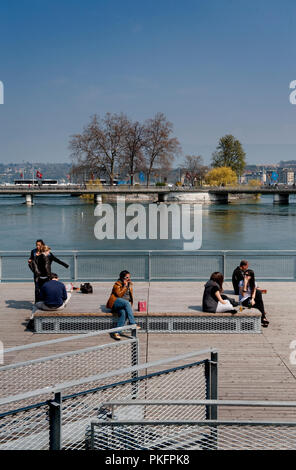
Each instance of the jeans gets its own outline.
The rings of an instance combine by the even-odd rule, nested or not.
[[[118,314],[118,318],[114,327],[120,327],[124,326],[127,319],[128,319],[130,325],[131,324],[135,324],[135,321],[132,308],[130,302],[127,300],[120,298],[118,298],[114,303],[112,309],[112,313]]]
[[[47,278],[43,279],[37,278],[39,279],[34,279],[35,285],[35,303],[39,301],[40,299],[40,290],[44,283],[48,281],[49,279]]]

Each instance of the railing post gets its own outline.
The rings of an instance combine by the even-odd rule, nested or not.
[[[0,256],[0,284],[2,281],[2,256]]]
[[[209,399],[214,400],[218,400],[218,352],[211,352],[211,358],[209,362]],[[218,430],[216,426],[215,428],[211,428],[210,435],[211,449],[217,449],[218,437]],[[212,420],[217,420],[218,416],[218,409],[217,405],[208,405],[208,413],[207,419]]]
[[[211,352],[211,356],[210,360],[207,360],[205,364],[206,390],[206,400],[216,400],[218,397],[218,352]],[[217,420],[217,405],[211,405],[206,405],[206,420]],[[209,442],[212,450],[217,448],[217,428],[211,428],[209,438]]]
[[[61,450],[62,446],[62,402],[61,393],[59,392],[55,394],[54,400],[49,402],[49,450]]]
[[[225,281],[226,275],[226,252],[223,252],[223,275]]]
[[[76,251],[73,255],[74,266],[74,270],[73,277],[76,282],[78,275],[77,255]]]
[[[148,253],[148,282],[150,282],[151,278],[151,261],[150,250]]]
[[[213,400],[217,400],[218,398],[218,353],[216,352],[211,352],[210,369],[210,399]],[[217,407],[217,405],[211,405],[210,414],[210,418],[208,419],[216,420],[218,416]]]
[[[132,336],[135,340],[133,344],[132,342],[131,353],[131,363],[132,367],[137,366],[139,363],[139,342],[137,338],[137,330],[136,328],[132,330]],[[138,383],[136,382],[137,383],[132,383],[132,395],[133,399],[136,399],[138,394]],[[138,377],[138,372],[137,370],[132,372],[131,377],[133,379],[137,379]]]

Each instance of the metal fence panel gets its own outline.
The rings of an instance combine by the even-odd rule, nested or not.
[[[2,269],[1,278],[2,281],[24,280],[32,280],[33,274],[28,265],[29,253],[21,252],[23,253],[17,255],[12,253],[8,254],[4,254],[1,252]],[[62,259],[65,263],[69,264],[69,268],[67,269],[56,263],[53,264],[54,269],[52,270],[55,272],[64,280],[69,280],[73,279],[74,273],[73,255],[63,255]]]
[[[39,389],[59,383],[97,374],[107,372],[116,364],[119,366],[133,365],[137,363],[137,355],[136,338],[119,342],[102,345],[50,356],[37,360],[24,362],[0,368],[1,387],[0,392],[0,397],[6,397],[20,393],[24,393],[31,390]]]
[[[97,450],[214,450],[296,450],[296,423],[276,423],[216,422],[164,422],[160,423],[140,422],[115,422],[109,423],[102,421],[98,423],[92,422],[90,436],[90,450]]]
[[[37,446],[31,448],[45,448],[50,435],[50,448],[77,449],[89,448],[90,428],[91,421],[107,415],[111,411],[101,406],[104,401],[116,398],[121,400],[134,399],[163,399],[168,400],[174,398],[204,399],[210,396],[215,396],[217,384],[211,380],[211,362],[215,370],[218,361],[217,350],[209,349],[188,353],[184,355],[172,357],[162,360],[109,371],[105,373],[74,380],[0,400],[2,411],[0,415],[0,444],[7,448],[20,448],[25,449],[29,446]],[[162,419],[169,414],[198,419],[205,419],[207,415],[207,408],[206,403],[194,408],[194,414],[188,409],[178,407],[174,411],[171,407],[156,417]],[[35,400],[40,397],[51,402],[28,406],[24,409],[26,399]],[[136,416],[142,418],[148,416],[154,417],[156,411],[151,408],[149,412],[143,409]],[[210,352],[212,360],[204,359],[198,362],[188,362],[192,357],[208,355]],[[35,435],[34,414],[36,414],[36,429],[41,430],[31,442],[30,434]],[[130,415],[131,409],[118,412],[122,416],[127,417],[126,411]],[[174,367],[162,370],[166,365],[174,363]],[[54,404],[61,410],[55,413]],[[61,339],[54,342],[65,341],[68,339]],[[146,375],[138,375],[144,370]],[[13,370],[13,366],[4,370]],[[16,423],[18,423],[18,428],[16,433]],[[38,428],[38,421],[42,422]],[[138,347],[135,341],[134,348]],[[62,441],[58,435],[62,435]]]
[[[40,406],[33,407],[13,413],[9,413],[5,415],[0,415],[0,450],[49,450],[49,427],[48,404],[44,404]]]
[[[78,395],[63,399],[63,423],[62,427],[63,443],[63,449],[88,449],[90,445],[91,421],[99,419],[103,416],[108,417],[111,410],[100,405],[105,401],[115,399],[127,400],[134,399],[164,399],[168,400],[174,398],[206,398],[207,392],[207,383],[205,375],[205,363],[202,362],[171,369],[132,380],[124,376],[117,377],[121,381],[100,388],[92,392]],[[206,419],[206,407],[202,405],[194,408],[184,407],[164,407],[159,414],[159,408],[130,407],[117,410],[117,418],[130,417],[137,419],[151,419],[155,418],[162,419],[169,416],[177,416],[181,419],[189,418]]]
[[[174,280],[183,279],[207,279],[211,273],[216,271],[223,272],[223,256],[218,254],[206,255],[201,255],[196,252],[189,255],[184,254],[178,255],[173,254],[167,255],[161,254],[151,256],[151,279],[159,280],[162,279],[170,279]]]
[[[73,251],[55,252],[56,255],[70,265],[68,270],[56,264],[54,268],[62,280],[91,281],[108,281],[116,279],[120,270],[126,269],[133,273],[133,279],[141,281],[156,280],[207,280],[212,272],[219,271],[223,273],[226,280],[231,280],[232,272],[242,259],[246,258],[256,273],[257,280],[296,280],[296,250],[259,251],[253,250],[199,250],[191,252],[186,251],[91,251]],[[28,253],[24,252],[6,252],[0,251],[0,281],[23,281],[32,280],[32,274],[27,265]]]
[[[55,345],[63,343],[66,349],[65,343],[70,350],[61,353],[21,362],[14,363],[0,367],[0,398],[3,398],[35,390],[42,389],[48,386],[52,387],[56,384],[70,381],[107,372],[113,369],[115,364],[118,369],[137,365],[139,361],[139,354],[138,339],[135,337],[126,339],[119,342],[115,342],[110,339],[110,343],[88,347],[82,344],[90,337],[99,337],[102,333],[106,334],[106,331],[78,337],[82,347],[79,349],[72,350],[71,341],[77,340],[77,336],[67,339],[47,341],[36,344],[27,345],[22,349],[34,348],[41,353],[42,347],[50,348],[54,350]],[[18,347],[7,350],[10,354],[20,351],[22,348]],[[32,403],[28,397],[22,402],[22,406]],[[0,406],[0,411],[5,411],[13,406],[13,404],[7,405],[5,409]],[[124,327],[123,330],[129,330],[131,327]],[[34,397],[32,402],[36,404],[36,397]]]
[[[259,252],[255,254],[246,254],[245,256],[248,260],[250,265],[255,272],[257,279],[269,279],[273,280],[282,279],[284,280],[295,279],[296,265],[296,258],[295,254],[287,254],[267,253],[269,252],[261,253]],[[238,266],[242,258],[242,256],[228,253],[226,255],[226,277],[231,279],[233,267]]]
[[[148,273],[148,257],[145,255],[130,253],[123,254],[109,253],[108,252],[104,253],[100,252],[101,253],[85,254],[79,253],[77,257],[77,275],[79,279],[106,280],[112,280],[116,279],[121,268],[133,273],[133,278],[136,280],[146,280]]]

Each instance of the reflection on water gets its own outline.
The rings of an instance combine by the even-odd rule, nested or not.
[[[94,214],[95,207],[93,203],[88,203],[78,198],[64,197],[58,197],[54,200],[50,197],[35,197],[35,205],[31,207],[22,204],[24,198],[16,197],[0,198],[0,215],[1,219],[0,238],[0,250],[30,250],[37,238],[42,238],[55,250],[78,249],[182,249],[183,243],[178,240],[159,240],[152,248],[148,240],[97,240],[94,235],[94,226],[98,219]],[[202,205],[202,249],[296,249],[295,233],[296,229],[296,197],[290,197],[290,205],[273,205],[273,199],[269,196],[265,196],[258,200],[252,199],[234,202],[228,205]]]

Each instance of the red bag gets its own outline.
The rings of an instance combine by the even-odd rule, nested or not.
[[[138,304],[138,311],[141,312],[146,312],[147,308],[146,303],[146,301],[139,301]]]

